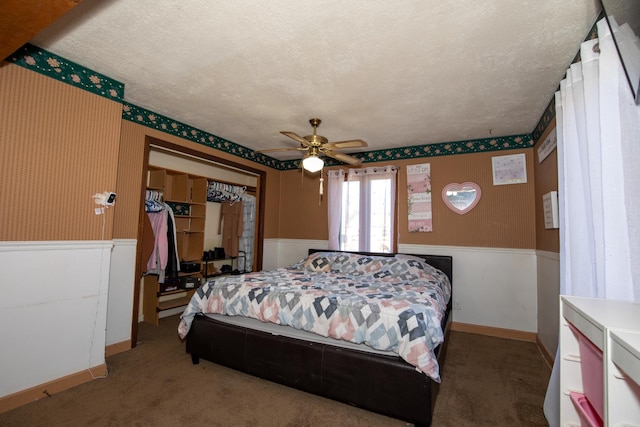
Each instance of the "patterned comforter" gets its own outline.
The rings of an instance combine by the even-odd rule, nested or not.
[[[438,364],[433,351],[445,339],[441,325],[451,293],[451,285],[446,275],[419,258],[403,255],[392,257],[381,257],[342,253],[318,252],[293,265],[275,270],[219,278],[200,287],[181,316],[178,332],[181,338],[185,338],[196,313],[216,313],[234,316],[244,316],[308,331],[327,337],[365,344],[375,349],[392,351],[436,381],[440,381]]]

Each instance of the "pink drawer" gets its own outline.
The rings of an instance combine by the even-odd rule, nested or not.
[[[581,367],[581,372],[584,395],[593,408],[601,420],[604,416],[604,381],[603,358],[602,351],[574,327],[569,322],[569,327],[577,336],[579,344]]]
[[[581,427],[603,427],[603,422],[587,399],[583,394],[574,392],[570,392],[570,396],[571,400],[575,406],[581,421]]]

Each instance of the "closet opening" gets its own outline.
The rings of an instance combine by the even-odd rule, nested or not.
[[[217,274],[237,274],[262,270],[266,172],[192,148],[146,136],[138,227],[138,238],[132,321],[132,347],[136,346],[139,321],[157,324],[159,318],[180,313],[199,285]],[[166,211],[163,221],[170,223],[168,229],[176,232],[169,234],[169,253],[175,254],[174,263],[163,272],[149,270],[153,258],[157,256],[153,247],[163,247],[155,242],[149,219],[159,222],[157,214]]]

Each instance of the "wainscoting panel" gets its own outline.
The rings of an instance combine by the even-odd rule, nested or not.
[[[289,265],[294,263],[306,257],[310,248],[323,249],[328,248],[328,240],[287,239],[264,239],[263,262],[263,270],[269,270]]]
[[[460,323],[537,333],[537,290],[536,255],[534,250],[517,249],[482,248],[399,244],[399,252],[419,254],[453,255],[454,308],[453,321]],[[329,242],[320,240],[286,239],[265,239],[263,265],[266,270],[291,264],[305,257],[309,248],[326,248]]]
[[[107,312],[106,345],[108,346],[129,341],[130,343],[131,335],[135,273],[136,249],[137,240],[133,239],[114,239],[114,245],[111,258]]]
[[[0,354],[0,398],[105,364],[105,338],[108,290],[112,241],[43,241],[37,242],[0,242],[0,262],[2,297],[0,301],[0,322],[3,326],[0,338],[3,348]]]
[[[452,255],[453,259],[453,297],[454,307],[453,318],[454,322],[531,332],[537,332],[537,299],[536,258],[534,250],[443,246],[411,245],[400,244],[399,252],[419,254]]]
[[[550,355],[555,355],[558,346],[559,330],[559,306],[560,284],[560,258],[559,253],[537,250],[537,268],[538,288],[537,292],[538,310],[538,328],[539,342]]]

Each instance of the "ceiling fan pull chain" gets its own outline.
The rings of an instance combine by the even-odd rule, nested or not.
[[[319,205],[321,205],[322,198],[323,194],[323,184],[324,180],[323,175],[323,169],[322,169],[320,174],[319,185]]]

